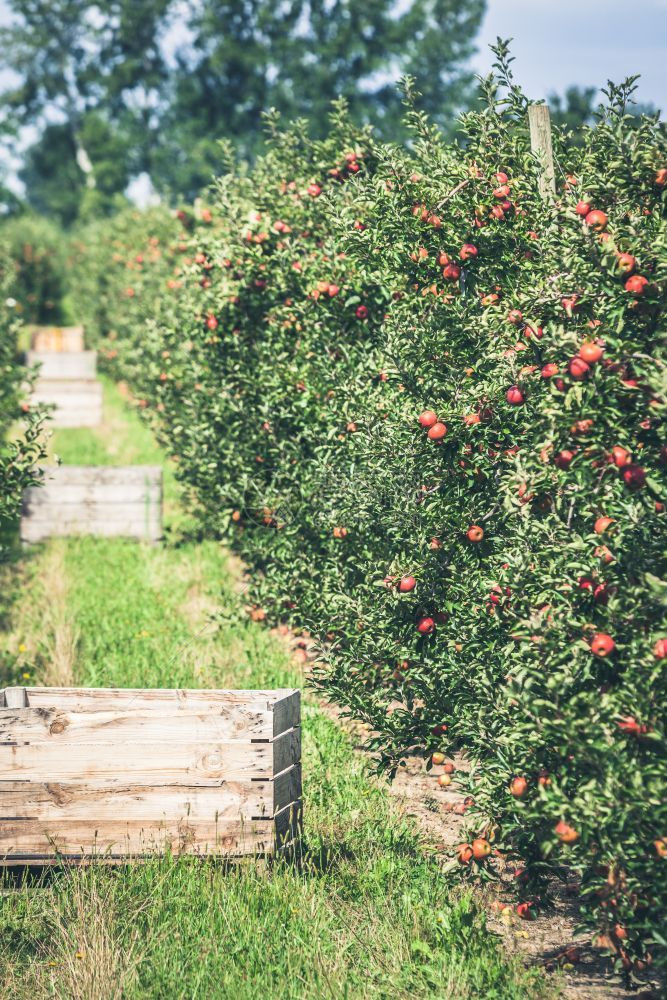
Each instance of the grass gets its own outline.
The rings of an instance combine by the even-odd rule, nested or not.
[[[484,917],[471,895],[448,887],[434,862],[420,847],[418,835],[379,782],[371,779],[345,733],[310,699],[304,707],[305,856],[301,866],[256,860],[235,864],[164,858],[133,866],[51,870],[7,887],[0,901],[0,995],[9,998],[206,998],[434,998],[523,1000],[554,995],[540,975],[501,953],[500,941],[486,929]],[[242,615],[239,566],[212,540],[196,541],[189,535],[173,476],[166,471],[168,542],[162,547],[91,538],[51,541],[3,572],[12,576],[15,601],[5,612],[1,648],[8,648],[13,670],[39,682],[89,685],[263,687],[301,685],[304,678],[279,639]],[[98,431],[65,431],[55,434],[51,449],[69,463],[149,463],[165,461],[149,434],[112,386],[106,386],[105,423]]]

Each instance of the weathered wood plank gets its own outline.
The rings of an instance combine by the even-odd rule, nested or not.
[[[84,326],[63,327],[51,326],[36,326],[31,328],[31,348],[38,352],[58,352],[62,351],[71,352],[80,352],[84,350]]]
[[[65,482],[51,482],[47,479],[40,488],[33,491],[25,498],[36,515],[41,508],[59,504],[64,505],[111,505],[119,503],[126,504],[139,504],[149,502],[158,503],[161,498],[161,487],[159,483],[108,483],[72,484]]]
[[[39,380],[57,380],[62,379],[73,380],[88,380],[96,378],[97,368],[97,351],[64,351],[60,353],[49,351],[31,351],[26,354],[26,361],[29,366],[39,365]]]
[[[93,379],[63,379],[38,379],[29,399],[33,405],[47,405],[56,407],[48,420],[55,427],[97,426],[102,422],[103,402],[102,384]]]
[[[21,541],[27,543],[37,543],[55,536],[71,536],[90,535],[102,537],[114,537],[133,538],[145,541],[156,542],[161,536],[161,532],[158,528],[158,522],[149,520],[135,518],[115,521],[100,519],[94,520],[62,519],[56,526],[53,521],[32,520],[22,523],[20,534]]]
[[[167,708],[122,709],[113,711],[75,712],[54,708],[0,708],[0,744],[78,743],[87,744],[117,740],[136,744],[144,742],[210,742],[258,739],[269,740],[273,739],[274,713],[263,707],[205,704],[178,711]]]
[[[43,821],[64,820],[85,820],[93,823],[116,820],[120,817],[127,821],[158,822],[166,819],[214,823],[221,820],[258,819],[270,818],[301,796],[301,765],[295,765],[274,779],[223,782],[215,786],[163,785],[154,786],[126,785],[116,787],[111,795],[107,786],[88,783],[0,781],[0,823],[29,819]]]
[[[300,761],[300,730],[292,729],[270,742],[220,741],[206,743],[186,742],[179,743],[167,742],[142,743],[134,746],[119,742],[96,742],[92,744],[67,743],[62,741],[19,745],[0,745],[0,775],[19,780],[43,782],[104,781],[111,788],[128,784],[214,784],[222,780],[237,780],[245,778],[268,778]]]
[[[540,164],[538,184],[541,196],[545,199],[553,198],[556,189],[549,107],[545,104],[529,106],[528,111],[529,126],[532,152],[538,159]]]
[[[117,819],[91,824],[85,821],[51,821],[45,824],[35,820],[0,823],[0,855],[15,860],[19,857],[58,852],[65,855],[96,854],[149,854],[170,851],[175,854],[240,854],[273,851],[276,840],[276,822],[271,819],[266,820],[211,823],[169,821],[164,823],[147,823]]]
[[[46,485],[95,487],[100,486],[162,486],[162,467],[157,465],[105,466],[61,465],[59,466],[46,466],[42,468],[46,478]]]
[[[21,689],[30,708],[48,711],[57,710],[71,713],[145,711],[168,711],[175,714],[182,712],[204,712],[221,713],[241,710],[245,712],[265,711],[273,714],[273,737],[300,724],[300,691],[292,689],[233,690],[215,689],[145,689],[123,688],[56,688],[35,686]],[[0,689],[0,707],[6,704],[4,693],[19,689]]]
[[[44,486],[27,489],[23,494],[20,536],[24,542],[38,542],[55,535],[97,534],[105,537],[122,536],[155,541],[162,536],[162,469],[156,466],[110,467],[59,466],[46,468]]]

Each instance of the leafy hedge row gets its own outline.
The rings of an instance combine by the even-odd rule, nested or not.
[[[328,140],[310,144],[299,126],[275,134],[272,149],[250,172],[228,168],[208,200],[177,220],[125,217],[81,240],[81,310],[104,288],[102,313],[90,318],[117,373],[128,381],[177,463],[209,527],[229,535],[250,567],[253,617],[287,618],[322,641],[317,682],[375,732],[370,744],[390,769],[409,751],[445,754],[462,747],[472,763],[470,774],[454,776],[469,793],[467,813],[475,843],[458,851],[463,870],[489,866],[491,848],[521,862],[517,883],[524,916],[532,913],[554,878],[580,877],[583,915],[630,974],[663,955],[667,852],[664,510],[665,458],[666,143],[661,126],[625,116],[628,87],[612,88],[605,113],[579,146],[554,133],[559,192],[552,203],[541,198],[526,125],[527,106],[500,57],[498,81],[486,81],[487,106],[463,119],[464,147],[448,146],[418,113],[408,113],[416,138],[410,150],[375,145],[368,133],[355,133],[338,110]]]
[[[4,530],[18,513],[23,489],[37,481],[36,464],[43,455],[43,448],[40,442],[42,424],[40,411],[30,411],[25,400],[26,371],[17,362],[17,336],[19,324],[16,312],[15,287],[15,273],[12,257],[7,246],[0,246],[0,560],[3,554]],[[18,432],[8,433],[15,423],[19,428]]]

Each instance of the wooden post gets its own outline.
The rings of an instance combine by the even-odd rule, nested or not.
[[[545,199],[552,198],[556,192],[551,133],[550,114],[548,106],[543,104],[536,104],[529,107],[528,114],[532,152],[540,161],[539,187],[541,195]]]

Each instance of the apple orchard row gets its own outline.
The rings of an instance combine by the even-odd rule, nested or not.
[[[462,118],[463,147],[448,144],[418,111],[407,113],[415,138],[410,150],[378,145],[336,109],[327,139],[312,143],[299,128],[273,128],[270,148],[249,171],[229,169],[204,199],[173,217],[162,211],[130,212],[82,231],[72,251],[75,298],[115,374],[128,382],[138,405],[167,446],[205,528],[230,540],[248,567],[252,616],[307,630],[319,650],[315,681],[349,713],[370,726],[369,746],[382,766],[394,770],[406,753],[419,752],[433,770],[434,795],[457,791],[468,837],[451,858],[465,878],[515,866],[518,913],[528,919],[545,903],[555,879],[578,883],[583,919],[632,977],[665,957],[660,927],[667,898],[664,531],[665,447],[666,152],[664,134],[653,122],[624,119],[624,89],[613,90],[604,117],[576,142],[554,129],[557,193],[553,202],[541,196],[520,93],[500,105],[489,83],[486,108]],[[455,769],[453,751],[464,752],[471,769]]]

